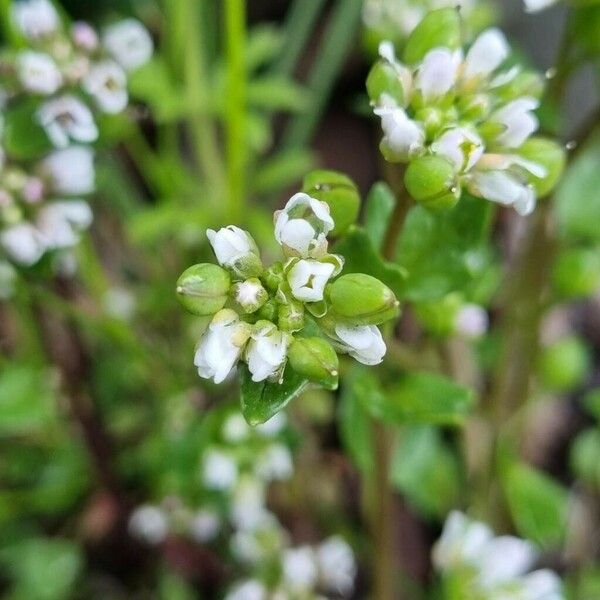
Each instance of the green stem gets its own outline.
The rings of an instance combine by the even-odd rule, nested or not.
[[[246,182],[247,151],[246,142],[246,71],[244,55],[245,41],[245,0],[225,0],[225,35],[227,66],[227,95],[225,101],[225,131],[226,145],[228,196],[227,201],[227,218],[233,222],[238,222],[244,213]]]

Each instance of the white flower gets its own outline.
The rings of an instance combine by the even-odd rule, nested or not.
[[[22,0],[11,3],[12,17],[16,25],[26,38],[34,39],[45,36],[54,32],[59,27],[59,17],[52,3],[48,0]]]
[[[479,160],[484,153],[485,147],[482,140],[476,133],[465,127],[457,127],[446,131],[432,143],[431,148],[434,153],[444,156],[450,160],[455,166],[458,172],[462,172],[469,171]]]
[[[522,575],[530,569],[537,556],[534,546],[530,542],[511,536],[500,536],[488,541],[481,550],[475,562],[479,570],[479,582],[482,587],[489,589],[512,580]]]
[[[53,191],[59,194],[75,195],[91,193],[94,189],[94,180],[95,176],[93,163],[94,153],[92,149],[82,146],[70,146],[70,147],[53,152],[41,162],[41,170],[49,177]]]
[[[238,412],[237,412],[227,417],[227,418],[223,424],[222,431],[222,435],[224,440],[231,443],[238,443],[247,439],[251,430],[244,417]]]
[[[79,233],[89,227],[93,218],[92,212],[88,204],[81,200],[55,201],[47,204],[40,209],[36,218],[36,225],[44,241],[45,246],[49,249],[66,248],[76,245],[79,240]]]
[[[246,581],[236,584],[226,595],[224,600],[268,600],[268,594],[264,585],[260,582],[256,580],[251,579]]]
[[[305,302],[317,302],[323,300],[325,286],[335,270],[335,266],[331,263],[319,262],[315,260],[309,260],[301,259],[294,264],[287,274],[287,279],[294,297],[299,300]]]
[[[562,590],[562,583],[560,578],[552,571],[548,569],[540,569],[524,576],[520,579],[520,588],[517,597],[520,600],[566,600]]]
[[[283,552],[282,563],[283,577],[288,586],[294,590],[302,591],[311,589],[316,585],[318,578],[318,572],[314,550],[308,546],[303,546],[298,548],[287,549]]]
[[[63,80],[61,73],[53,59],[48,55],[44,53],[31,51],[23,51],[17,55],[17,69],[19,78],[22,84],[28,91],[45,95],[53,94],[61,85]]]
[[[136,309],[136,300],[134,295],[128,289],[121,287],[110,287],[105,293],[102,299],[102,303],[105,313],[115,319],[126,321],[131,319]]]
[[[476,171],[468,182],[468,188],[473,194],[494,202],[507,206],[512,206],[520,215],[528,215],[534,210],[536,203],[536,198],[534,190],[530,185],[523,183],[521,179],[509,172],[497,170]]]
[[[144,505],[135,509],[129,520],[129,532],[134,536],[150,544],[154,545],[159,544],[164,541],[168,533],[168,520],[163,510],[155,506],[149,505]]]
[[[265,490],[263,483],[251,477],[245,476],[236,486],[231,500],[230,509],[230,516],[233,524],[239,529],[249,531],[253,531],[269,523],[270,523],[270,515],[266,509]]]
[[[210,510],[205,509],[201,509],[195,512],[189,524],[189,532],[191,537],[198,542],[202,543],[211,541],[216,538],[220,530],[221,522],[218,514]]]
[[[289,254],[297,256],[318,258],[323,255],[327,249],[326,235],[334,228],[334,222],[330,214],[329,205],[312,197],[305,193],[298,193],[293,195],[282,210],[276,211],[274,215],[275,225],[275,238]]]
[[[119,113],[127,106],[128,100],[128,93],[126,88],[127,78],[125,73],[121,67],[115,62],[110,60],[104,60],[92,66],[89,72],[85,77],[82,84],[84,90],[93,97],[99,109],[106,113],[111,114]]]
[[[542,10],[556,3],[559,0],[524,0],[525,8],[526,12],[537,12]]]
[[[234,268],[236,264],[252,255],[258,255],[258,250],[255,242],[248,232],[234,225],[230,225],[217,231],[210,229],[207,230],[206,234],[212,247],[218,262],[221,266],[229,268]]]
[[[0,232],[0,243],[9,257],[19,264],[26,265],[31,265],[37,262],[44,253],[45,249],[42,237],[38,230],[30,223],[24,222],[8,227]]]
[[[462,58],[462,53],[459,51],[453,51],[446,48],[435,48],[427,53],[419,67],[416,76],[414,85],[421,93],[425,102],[430,102],[447,94],[454,86],[456,82],[458,71]]]
[[[248,530],[237,530],[231,538],[230,543],[231,552],[238,561],[252,565],[256,564],[265,558],[266,553],[265,549],[257,538],[256,531]]]
[[[71,28],[71,35],[73,40],[76,45],[86,51],[91,52],[97,49],[99,42],[97,32],[88,23],[81,21],[76,21]]]
[[[255,431],[261,435],[265,437],[274,437],[283,430],[287,423],[287,418],[283,412],[279,412],[264,423],[260,424],[255,427]]]
[[[266,481],[285,480],[291,477],[293,473],[293,463],[292,456],[288,447],[281,444],[272,444],[260,453],[256,461],[256,472],[259,477]]]
[[[492,114],[490,120],[501,124],[505,128],[495,139],[495,143],[508,148],[516,148],[522,145],[529,136],[537,130],[539,123],[537,117],[531,112],[539,106],[539,102],[535,98],[527,97],[523,97],[510,102]]]
[[[489,319],[487,311],[479,305],[467,303],[462,306],[456,316],[455,323],[455,330],[460,334],[468,338],[477,338],[486,333],[489,323]]]
[[[464,76],[468,78],[479,77],[484,77],[489,75],[500,66],[509,55],[510,49],[505,37],[499,29],[495,28],[491,28],[481,33],[475,41],[467,53],[464,63]]]
[[[207,379],[212,379],[217,384],[224,381],[236,364],[249,336],[249,326],[239,320],[237,313],[230,309],[223,309],[216,314],[201,339],[195,353],[194,362],[200,376]]]
[[[374,109],[374,113],[381,118],[381,124],[384,135],[382,143],[390,152],[393,156],[394,160],[405,160],[419,153],[423,150],[425,139],[425,134],[421,124],[410,119],[402,108],[396,105],[394,101],[385,94],[382,94],[380,105]]]
[[[137,69],[144,64],[151,58],[153,50],[153,44],[152,39],[146,28],[139,21],[130,18],[121,21],[107,28],[102,37],[102,42],[105,48],[112,56],[125,70],[130,71]]]
[[[357,570],[356,562],[351,547],[339,536],[332,536],[323,542],[317,549],[317,561],[321,580],[324,586],[329,590],[346,596],[350,594],[353,588]]]
[[[238,469],[237,464],[233,457],[225,452],[215,448],[209,448],[204,455],[202,473],[202,482],[207,488],[224,491],[232,489],[236,484],[238,477]]]
[[[232,289],[232,294],[235,300],[242,308],[245,312],[250,313],[254,312],[260,308],[268,299],[268,294],[258,278],[253,277],[241,282],[235,283]]]
[[[341,352],[345,352],[358,361],[366,365],[375,365],[381,363],[386,352],[386,345],[378,328],[372,325],[362,326],[347,326],[338,324],[335,328],[335,332],[338,339],[336,344]]]
[[[63,148],[67,147],[71,140],[82,142],[94,142],[98,136],[98,131],[91,112],[88,107],[73,95],[66,95],[43,103],[37,111],[37,117],[40,123],[45,130],[50,140],[56,147]]]
[[[291,341],[289,334],[281,331],[272,323],[267,321],[259,321],[253,328],[250,339],[246,347],[245,358],[252,376],[252,380],[256,382],[262,381],[276,374],[282,366],[286,358],[288,347]]]

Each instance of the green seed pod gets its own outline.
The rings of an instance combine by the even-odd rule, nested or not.
[[[369,275],[357,273],[352,273],[340,277],[328,287],[329,299],[333,310],[338,320],[358,325],[378,325],[398,316],[399,312],[399,303],[391,289],[377,279]]]
[[[213,264],[197,264],[186,269],[179,278],[176,285],[176,291],[180,302],[188,311],[196,315],[204,316],[214,314],[221,310],[227,301],[231,284],[230,275],[225,269]]]
[[[294,301],[288,303],[279,305],[278,310],[278,327],[282,330],[292,332],[301,330],[304,326],[304,307],[302,303]]]
[[[407,190],[412,197],[427,208],[434,209],[453,207],[458,201],[460,197],[460,186],[457,179],[454,167],[446,158],[434,155],[428,155],[413,160],[409,165],[405,173],[404,182]]]
[[[538,365],[538,374],[543,384],[548,388],[555,391],[564,392],[569,391],[582,384],[586,376],[590,363],[589,350],[579,337],[571,336],[563,339],[545,348],[539,358]]]
[[[378,61],[372,67],[368,75],[366,82],[366,86],[369,97],[372,103],[378,104],[383,94],[393,98],[400,107],[404,104],[404,88],[396,70],[391,64],[383,61]]]
[[[518,153],[525,158],[544,167],[547,171],[546,177],[540,178],[536,177],[530,174],[529,181],[536,191],[538,198],[544,197],[550,193],[560,178],[565,168],[566,157],[564,149],[560,145],[553,141],[542,137],[533,137],[525,141],[523,145],[519,148]]]
[[[403,55],[404,61],[409,64],[415,64],[421,61],[428,52],[434,48],[443,47],[453,50],[461,46],[461,25],[459,12],[454,8],[445,8],[432,11],[427,14],[409,36],[406,43]]]
[[[357,187],[351,179],[345,175],[336,171],[328,170],[314,170],[304,178],[302,191],[319,200],[327,203],[335,225],[330,235],[338,236],[342,234],[356,221],[360,208],[360,195]]]
[[[552,279],[555,288],[564,298],[580,298],[593,295],[600,287],[600,256],[597,251],[585,248],[574,248],[561,252],[555,264]]]
[[[317,337],[301,338],[296,338],[288,350],[288,357],[289,363],[293,370],[300,375],[311,381],[319,384],[328,389],[336,389],[338,384],[338,357],[334,349],[326,340]]]

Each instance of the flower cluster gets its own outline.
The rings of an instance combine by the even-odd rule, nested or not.
[[[22,0],[12,4],[12,19],[19,35],[24,39],[24,47],[1,55],[2,86],[0,95],[0,246],[11,261],[23,265],[33,265],[47,251],[71,247],[77,243],[80,233],[91,224],[92,214],[87,202],[80,198],[94,190],[93,150],[90,145],[99,138],[98,115],[120,113],[128,105],[127,74],[149,60],[153,50],[153,44],[149,34],[141,23],[130,18],[110,26],[100,36],[88,23],[76,22],[67,31],[50,0]]]
[[[282,248],[285,260],[264,268],[256,245],[249,233],[235,226],[229,226],[216,231],[208,230],[207,235],[220,265],[201,264],[188,268],[177,281],[177,292],[183,305],[194,314],[212,317],[198,345],[194,361],[201,377],[210,378],[216,383],[222,382],[241,359],[245,362],[254,382],[268,380],[281,382],[286,364],[304,378],[329,387],[337,386],[338,359],[336,351],[348,354],[363,364],[373,365],[381,362],[386,351],[385,343],[377,326],[397,315],[399,304],[391,290],[378,280],[368,275],[352,273],[340,276],[344,262],[343,257],[328,253],[328,235],[334,227],[328,203],[299,192],[291,198],[283,209],[275,213],[275,238]]]
[[[535,113],[543,87],[542,78],[517,66],[501,69],[511,52],[503,33],[494,28],[483,31],[465,53],[460,46],[460,18],[454,9],[441,9],[430,13],[411,34],[404,53],[404,62],[398,61],[391,42],[382,42],[379,49],[381,59],[372,68],[366,85],[376,114],[380,118],[384,135],[380,147],[385,158],[392,162],[407,163],[405,182],[408,192],[418,201],[429,207],[451,206],[457,202],[463,189],[475,196],[515,208],[521,214],[528,214],[534,209],[537,197],[545,196],[555,184],[563,167],[564,155],[563,149],[551,140],[531,136],[539,127]]]
[[[452,598],[484,598],[488,600],[500,600],[508,598],[523,600],[564,600],[561,579],[550,569],[541,569],[529,572],[537,558],[537,552],[530,542],[511,536],[503,536],[495,537],[491,529],[483,523],[470,520],[461,512],[452,512],[447,519],[442,535],[433,549],[433,561],[436,568],[443,576],[453,594]]]

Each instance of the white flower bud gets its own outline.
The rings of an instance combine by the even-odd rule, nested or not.
[[[445,48],[435,48],[426,54],[417,72],[414,85],[416,89],[420,91],[425,102],[431,102],[445,95],[455,86],[458,73],[458,69],[462,60],[462,52],[459,50],[455,51]]]
[[[432,143],[431,148],[434,153],[445,157],[453,163],[458,172],[465,172],[470,170],[479,160],[485,151],[485,147],[482,140],[476,133],[465,127],[457,127],[446,131]]]
[[[337,337],[336,345],[341,352],[347,353],[356,360],[366,365],[375,365],[381,363],[385,354],[387,349],[379,330],[375,325],[359,326],[347,326],[339,324],[335,326],[335,333]]]
[[[295,591],[306,591],[310,590],[316,585],[318,578],[318,574],[315,554],[312,548],[308,546],[303,546],[298,548],[288,549],[283,552],[282,563],[283,577],[288,586]]]
[[[121,21],[107,28],[102,37],[102,41],[103,45],[116,61],[127,71],[131,71],[140,67],[144,64],[151,58],[153,51],[153,44],[151,36],[143,24],[135,19],[130,18]]]
[[[485,77],[489,75],[500,66],[503,61],[508,57],[510,50],[506,39],[500,30],[496,28],[491,28],[481,33],[472,45],[467,54],[464,63],[464,77],[468,78],[481,77]]]
[[[67,200],[48,203],[40,209],[36,218],[36,224],[47,249],[67,248],[76,245],[79,241],[79,233],[89,227],[93,218],[92,212],[88,204],[81,200]]]
[[[59,25],[59,17],[52,3],[48,0],[21,0],[16,2],[11,2],[12,17],[15,24],[25,37],[30,39],[34,39],[46,36],[56,31]]]
[[[529,136],[537,130],[539,123],[537,118],[532,112],[540,105],[537,99],[529,97],[523,97],[510,102],[492,114],[490,118],[490,122],[496,122],[500,124],[505,128],[500,134],[495,137],[495,143],[508,148],[517,148],[523,144]]]
[[[214,540],[217,536],[221,527],[221,521],[218,514],[210,510],[202,509],[194,513],[189,524],[189,532],[191,537],[196,541],[202,543],[208,542]]]
[[[71,35],[74,43],[80,48],[88,52],[92,52],[97,49],[99,41],[98,36],[94,28],[84,21],[78,21],[72,24]]]
[[[236,584],[226,595],[224,600],[268,600],[268,592],[264,585],[261,582],[251,579],[246,581]]]
[[[423,149],[425,141],[425,133],[421,124],[409,118],[403,108],[396,105],[394,101],[384,95],[380,104],[373,112],[381,118],[381,124],[384,134],[382,145],[388,159],[396,161],[403,161],[419,154]]]
[[[332,536],[323,542],[317,550],[317,559],[319,570],[321,580],[325,588],[335,593],[341,594],[345,597],[351,594],[356,576],[357,568],[353,552],[349,545],[340,536]]]
[[[45,248],[42,237],[38,230],[31,224],[27,222],[22,222],[4,229],[0,233],[0,244],[11,259],[20,264],[28,266],[34,264],[40,259],[44,252]]]
[[[329,205],[312,197],[305,193],[297,193],[289,200],[284,208],[274,213],[275,227],[275,238],[282,246],[285,253],[292,256],[309,257],[318,258],[327,252],[327,236],[334,226],[334,222],[330,214]]]
[[[48,55],[40,52],[28,51],[23,51],[17,55],[17,69],[19,78],[22,84],[28,91],[45,95],[50,95],[57,91],[62,84],[63,80],[61,73],[53,59]]]
[[[255,242],[249,233],[242,229],[233,225],[231,225],[216,231],[208,229],[206,234],[220,265],[233,271],[237,276],[244,277],[253,277],[259,275],[262,270],[262,266],[259,255],[258,249]]]
[[[206,451],[203,459],[202,474],[202,482],[208,488],[223,491],[231,490],[236,484],[238,477],[238,467],[236,462],[232,456],[216,448],[211,448]]]
[[[162,543],[165,539],[168,533],[168,520],[166,515],[163,510],[155,506],[149,505],[144,505],[135,509],[129,520],[129,531],[131,535],[149,544],[154,545]]]
[[[245,359],[252,376],[253,382],[259,382],[273,376],[279,372],[285,361],[288,347],[291,341],[291,336],[288,334],[279,330],[273,323],[266,321],[259,321],[254,326],[245,353]]]
[[[248,339],[250,332],[249,325],[240,321],[236,312],[230,309],[224,309],[216,313],[202,337],[195,353],[194,362],[200,376],[204,378],[211,379],[217,384],[224,381],[236,364]]]
[[[292,456],[289,449],[282,444],[272,444],[259,454],[256,461],[256,472],[259,477],[266,481],[282,481],[290,478],[293,473],[293,463]]]
[[[94,180],[95,176],[93,163],[94,153],[91,148],[80,146],[73,146],[60,150],[54,151],[40,163],[41,171],[49,177],[52,190],[59,194],[75,195],[91,193],[94,189]]]
[[[232,292],[233,297],[245,313],[252,313],[258,310],[268,299],[268,294],[258,278],[251,278],[233,285]]]
[[[459,310],[455,319],[455,329],[458,334],[468,338],[476,338],[480,337],[486,333],[489,325],[489,318],[486,310],[482,307],[478,305],[469,303],[463,305]]]
[[[319,262],[315,260],[310,260],[300,259],[291,268],[287,274],[287,279],[291,289],[292,295],[298,300],[305,302],[317,302],[323,300],[325,286],[335,271],[335,265],[327,262]]]
[[[99,109],[104,112],[110,114],[115,114],[120,112],[126,107],[128,102],[127,81],[126,75],[122,68],[115,62],[110,60],[104,60],[92,66],[89,72],[85,77],[82,84],[84,90],[92,96]]]
[[[72,141],[88,143],[96,140],[98,136],[98,131],[91,112],[88,107],[73,95],[66,95],[61,97],[47,101],[41,105],[37,112],[38,121],[45,130],[48,137],[55,147],[66,148]]]

